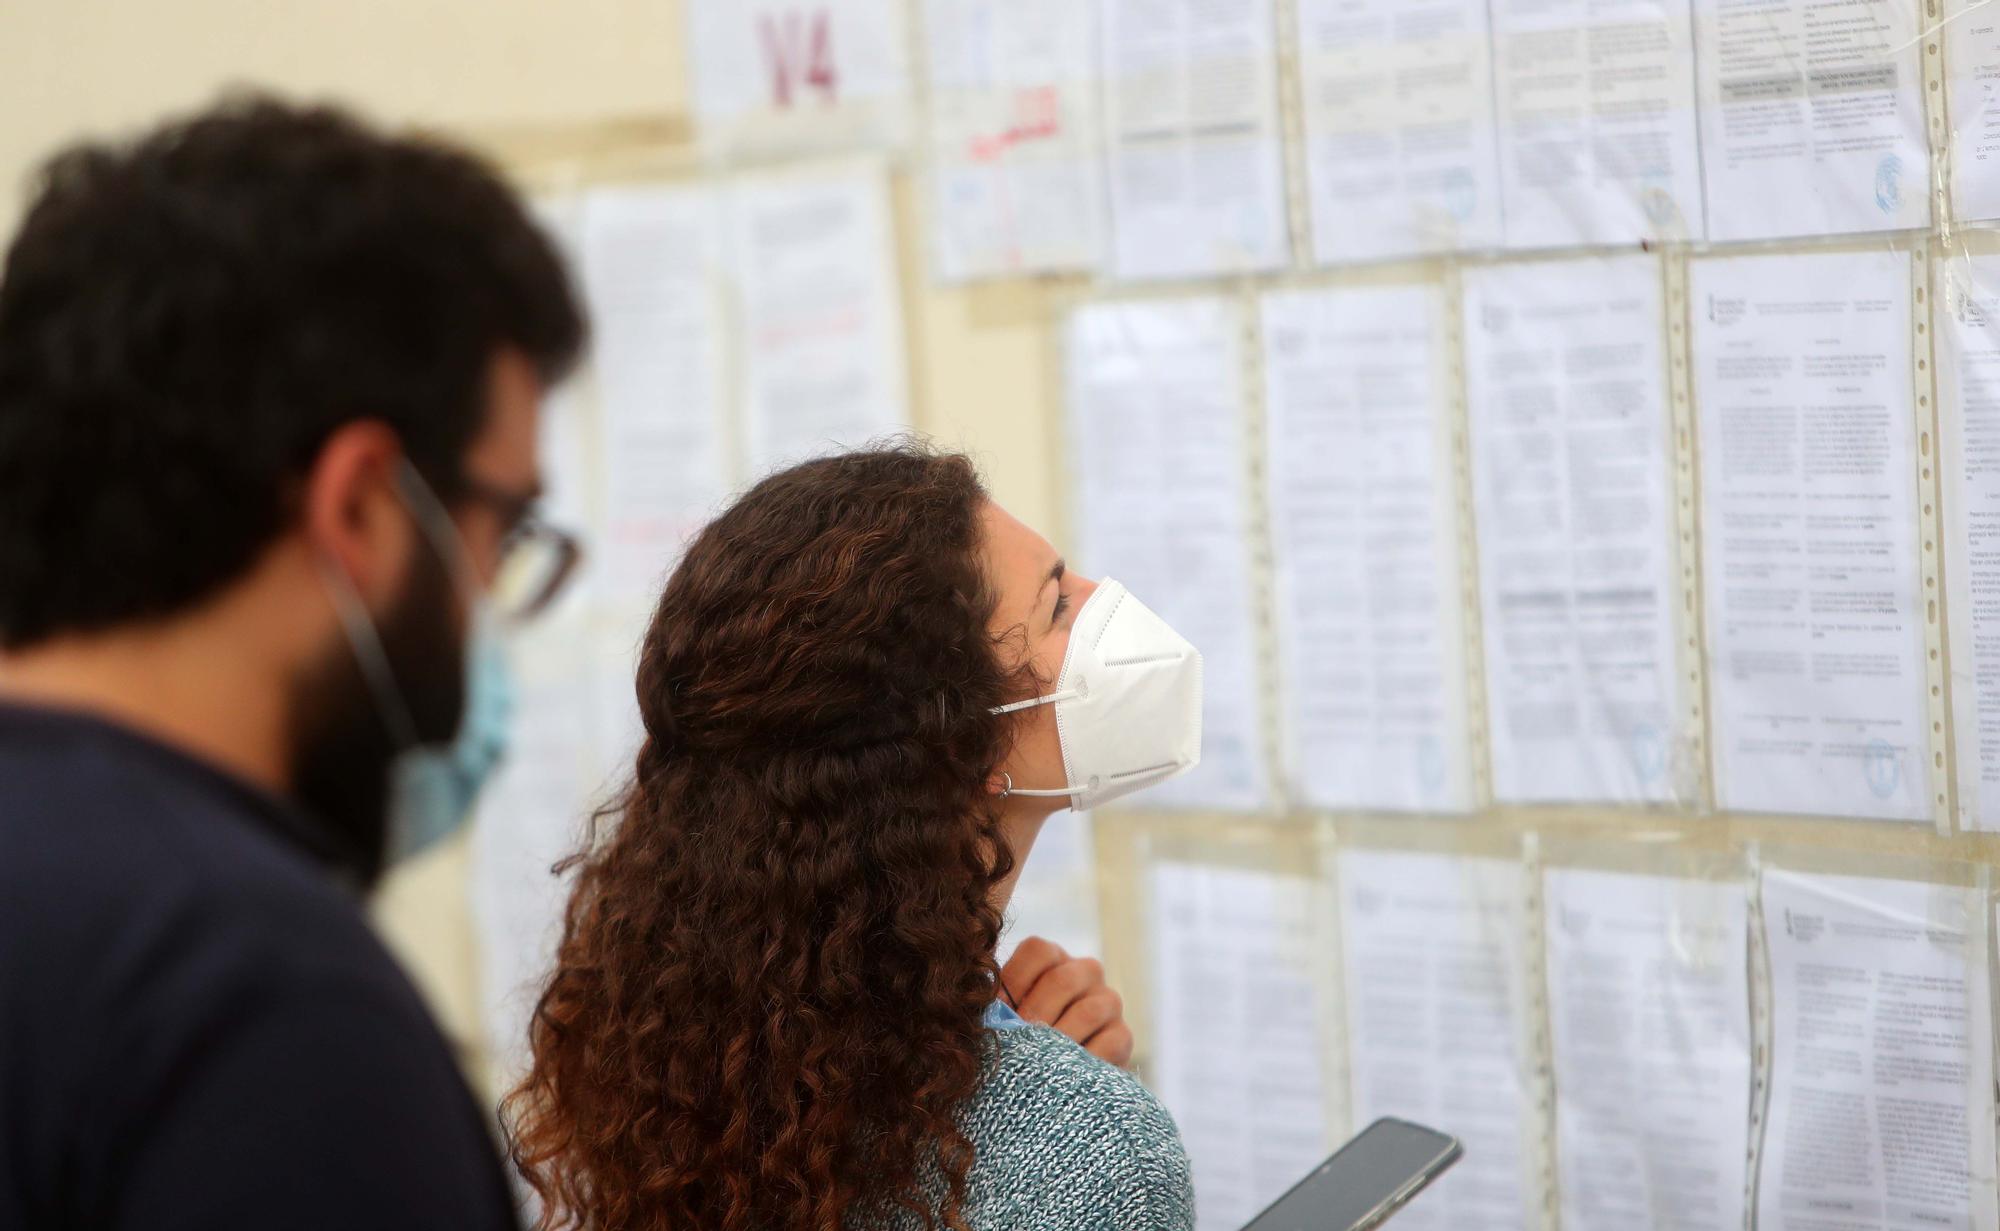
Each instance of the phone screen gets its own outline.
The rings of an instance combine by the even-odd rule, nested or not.
[[[1349,1231],[1393,1201],[1397,1206],[1457,1160],[1460,1144],[1449,1136],[1412,1123],[1384,1117],[1368,1127],[1244,1227],[1243,1231]]]

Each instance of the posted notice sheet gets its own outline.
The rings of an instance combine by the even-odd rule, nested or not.
[[[1385,259],[1416,254],[1499,247],[1503,238],[1494,132],[1491,58],[1486,0],[1296,0],[1301,80],[1314,256],[1322,264]]]
[[[1743,1226],[1751,1089],[1751,1055],[1747,967],[1747,890],[1744,883],[1553,868],[1545,879],[1546,948],[1557,1114],[1557,1168],[1563,1231],[1628,1231],[1642,1226],[1697,1231]]]
[[[1528,1231],[1541,1225],[1539,1176],[1531,1183],[1526,1143],[1533,1128],[1541,1081],[1532,1044],[1525,947],[1529,940],[1526,867],[1518,861],[1348,848],[1338,856],[1352,1121],[1357,1132],[1380,1117],[1391,1116],[1443,1128],[1464,1142],[1464,1157],[1430,1191],[1394,1217],[1398,1231]]]
[[[599,569],[604,601],[627,608],[650,607],[689,537],[714,515],[731,482],[724,399],[728,341],[718,296],[714,197],[704,189],[661,186],[598,188],[583,203],[582,273],[593,326],[604,531]]]
[[[535,1001],[552,967],[571,883],[551,870],[581,846],[600,780],[594,773],[590,682],[583,665],[584,628],[578,620],[535,621],[510,648],[517,708],[507,754],[491,783],[479,794],[469,840],[466,890],[476,937],[479,1021],[491,1050],[495,1079],[507,1085],[527,1073],[528,1029]]]
[[[1695,0],[1701,87],[1701,119],[1711,240],[1724,241],[1921,228],[1930,222],[1929,162],[1924,110],[1919,0]]]
[[[2000,830],[2000,256],[1955,255],[1940,267],[1936,328],[1946,579],[1949,590],[1945,609],[1950,641],[1960,816],[1967,829]]]
[[[1917,501],[1908,255],[1878,252],[1736,257],[1694,261],[1690,275],[1705,535],[1703,550],[1717,803],[1724,809],[1908,820],[1930,816],[1930,747]]]
[[[1071,0],[925,0],[924,11],[929,86],[931,222],[936,270],[946,281],[1064,270],[1094,270],[1099,265],[1104,227],[1097,129],[1095,9]]]
[[[1992,1047],[1983,904],[1974,890],[1898,880],[1812,875],[1769,869],[1763,877],[1763,907],[1772,983],[1772,1068],[1769,1112],[1761,1163],[1757,1225],[1767,1231],[1804,1231],[1861,1226],[1897,1231],[1943,1228],[1989,1231],[1995,1226]]]
[[[1103,0],[1100,50],[1103,61],[1104,130],[1113,228],[1112,270],[1124,278],[1180,278],[1278,268],[1289,258],[1273,5],[1270,0]]]
[[[1456,489],[1439,342],[1444,297],[1431,285],[1271,292],[1261,299],[1270,506],[1287,775],[1301,799],[1321,807],[1464,811],[1471,807]]]
[[[553,523],[584,533],[591,542],[605,544],[607,536],[601,514],[599,467],[605,460],[597,446],[599,431],[598,416],[590,394],[594,386],[593,357],[587,354],[576,373],[545,392],[538,428],[538,449],[543,471],[542,511]],[[602,306],[590,300],[591,292],[583,269],[585,194],[564,192],[530,198],[531,215],[552,241],[573,282],[584,296],[593,322],[595,349],[604,346]],[[544,623],[580,618],[599,600],[603,551],[587,554],[552,607],[535,622]]]
[[[1193,1167],[1197,1231],[1234,1231],[1322,1162],[1330,1151],[1321,1032],[1320,942],[1325,930],[1315,925],[1315,884],[1306,877],[1165,861],[1154,866],[1149,877],[1155,1088],[1178,1124]]]
[[[1500,157],[1509,247],[1538,248],[1704,237],[1694,92],[1693,47],[1688,0],[1491,0]]]
[[[732,203],[736,290],[742,313],[742,389],[746,452],[751,478],[805,457],[861,446],[905,427],[908,417],[901,303],[886,182],[879,168],[856,168],[742,179],[735,186]]]
[[[1954,216],[1962,221],[2000,219],[2000,8],[1986,0],[1946,0],[1942,50],[1949,89],[1949,165]]]
[[[695,110],[703,144],[715,153],[791,153],[897,145],[909,137],[911,105],[909,36],[904,7],[896,0],[689,0],[684,4]]]
[[[1500,801],[1666,801],[1675,797],[1674,750],[1680,713],[1675,610],[1679,604],[1665,387],[1665,350],[1660,267],[1647,256],[1479,267],[1465,273],[1464,334],[1495,794]]]

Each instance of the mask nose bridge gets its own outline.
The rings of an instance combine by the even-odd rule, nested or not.
[[[1172,772],[1180,767],[1179,761],[1167,761],[1138,769],[1126,771],[1111,775],[1108,782],[1117,783],[1137,778]]]
[[[1163,651],[1157,653],[1103,660],[1103,664],[1106,668],[1140,666],[1164,662],[1178,662],[1183,656],[1177,651]]]

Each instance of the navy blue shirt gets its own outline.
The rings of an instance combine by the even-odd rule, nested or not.
[[[514,1227],[511,1199],[488,1125],[423,1004],[334,875],[334,847],[302,815],[276,799],[188,757],[116,726],[76,715],[0,706],[0,1229],[413,1229]]]

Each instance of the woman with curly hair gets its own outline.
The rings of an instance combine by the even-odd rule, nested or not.
[[[542,1199],[542,1227],[593,1231],[850,1231],[910,1228],[1183,1231],[1193,1223],[1188,1163],[1171,1118],[1134,1077],[1009,1010],[993,956],[1012,883],[1044,822],[1063,807],[1088,807],[1185,770],[1198,756],[1200,664],[1195,651],[1114,582],[1094,583],[1067,571],[1047,542],[991,502],[966,458],[907,445],[813,460],[760,482],[696,537],[665,589],[642,649],[637,688],[647,736],[613,826],[582,853],[556,966],[532,1022],[533,1069],[506,1107],[515,1162]]]

